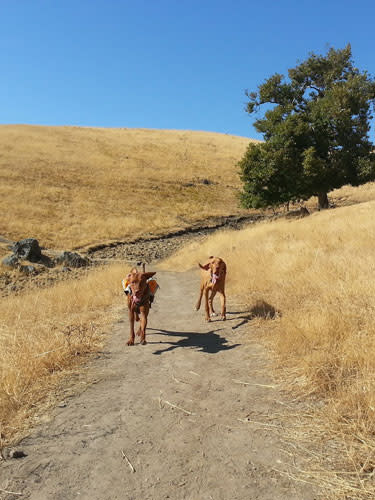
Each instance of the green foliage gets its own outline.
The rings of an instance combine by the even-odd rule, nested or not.
[[[330,49],[325,56],[311,54],[308,59],[289,71],[287,80],[283,75],[275,74],[258,87],[258,91],[245,93],[249,99],[247,110],[248,114],[257,113],[265,104],[266,110],[254,123],[256,130],[263,134],[265,142],[258,145],[250,145],[239,164],[244,187],[241,197],[244,207],[260,207],[275,206],[291,201],[303,200],[315,195],[326,193],[345,184],[359,185],[375,178],[375,161],[372,144],[369,139],[370,123],[375,103],[375,81],[365,72],[360,72],[353,64],[350,44],[342,50]]]

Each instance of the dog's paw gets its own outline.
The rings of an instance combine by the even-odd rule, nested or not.
[[[131,339],[127,341],[127,345],[129,346],[133,346],[134,344],[134,340]]]
[[[143,338],[140,342],[141,345],[146,345],[147,343],[148,342],[144,339]]]
[[[211,317],[216,317],[219,315],[217,313],[213,312],[211,313]]]

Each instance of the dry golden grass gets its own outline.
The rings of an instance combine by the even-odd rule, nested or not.
[[[8,442],[15,436],[35,407],[55,385],[64,372],[84,359],[84,355],[98,348],[103,340],[102,334],[107,325],[114,321],[121,299],[119,279],[124,272],[123,266],[116,265],[92,271],[84,279],[67,281],[50,288],[3,299],[0,304],[0,345],[0,442]]]
[[[335,205],[340,206],[361,203],[369,201],[375,200],[375,182],[370,182],[361,186],[354,187],[347,185],[333,191],[329,194],[329,198],[332,200]]]
[[[222,134],[202,132],[135,129],[112,129],[69,127],[49,127],[18,125],[1,125],[0,130],[0,234],[12,240],[28,237],[37,237],[42,245],[53,248],[71,248],[119,238],[136,237],[147,232],[158,232],[186,226],[197,220],[211,216],[226,215],[239,212],[236,194],[240,184],[236,164],[246,149],[250,139]],[[202,185],[203,178],[212,181],[211,185]]]
[[[219,255],[228,263],[228,294],[236,294],[252,316],[264,316],[269,312],[277,311],[274,321],[252,320],[252,328],[260,324],[270,335],[271,343],[275,348],[286,386],[300,397],[324,402],[324,407],[312,405],[307,423],[303,423],[301,436],[309,443],[321,443],[322,447],[311,470],[304,472],[304,479],[324,484],[328,493],[346,499],[375,498],[375,363],[375,263],[374,258],[375,226],[373,220],[375,201],[315,214],[303,220],[263,223],[240,232],[223,232],[207,239],[204,243],[191,245],[167,261],[164,266],[183,270],[205,260],[209,255]]]

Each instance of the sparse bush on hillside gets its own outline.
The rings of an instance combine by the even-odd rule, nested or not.
[[[255,128],[264,135],[265,143],[250,145],[239,164],[243,183],[242,206],[255,208],[277,206],[290,201],[306,200],[312,196],[317,196],[320,208],[328,208],[327,192],[346,184],[359,185],[375,179],[375,159],[372,144],[369,139],[371,112],[375,104],[375,81],[365,72],[361,72],[354,66],[350,45],[341,50],[330,49],[326,56],[311,54],[308,59],[288,71],[289,79],[285,80],[283,75],[275,74],[258,87],[257,92],[247,92],[248,99],[247,112],[251,115],[263,105],[267,106],[263,116],[255,121]]]

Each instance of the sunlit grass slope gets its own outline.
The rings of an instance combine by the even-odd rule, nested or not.
[[[309,426],[304,429],[306,438],[309,427],[316,437],[311,442],[330,442],[330,447],[324,447],[322,454],[334,449],[335,461],[320,464],[320,469],[340,491],[340,498],[375,498],[375,485],[371,476],[375,467],[375,266],[374,252],[375,240],[374,201],[314,214],[303,220],[268,222],[238,232],[228,231],[219,233],[202,243],[189,246],[164,263],[166,267],[183,270],[197,265],[211,255],[219,255],[228,263],[228,295],[235,295],[253,317],[249,324],[253,335],[258,324],[256,317],[269,313],[277,319],[260,322],[263,330],[269,331],[283,371],[285,386],[296,391],[299,396],[314,397],[325,403],[309,414]]]
[[[251,140],[245,138],[215,133],[184,131],[131,129],[117,129],[4,125],[0,129],[0,234],[13,240],[23,237],[37,237],[44,246],[71,248],[101,241],[140,235],[151,231],[156,232],[183,227],[201,218],[239,212],[236,192],[240,185],[236,164]],[[201,183],[205,178],[212,183]]]

